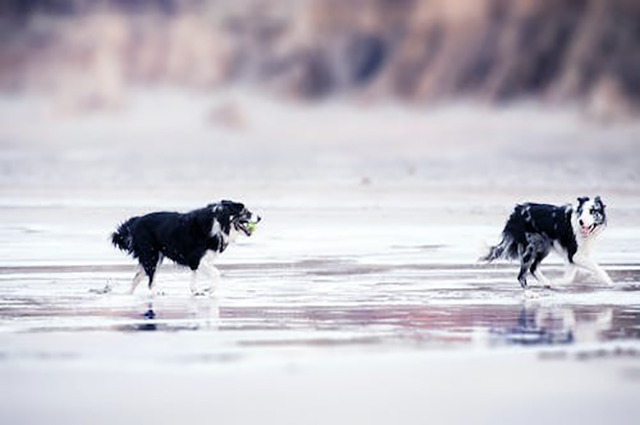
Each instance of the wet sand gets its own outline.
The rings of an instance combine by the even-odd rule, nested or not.
[[[640,264],[627,260],[640,252],[633,228],[611,229],[597,254],[618,285],[609,289],[583,275],[577,284],[551,289],[534,286],[526,296],[515,280],[516,266],[505,263],[487,266],[475,262],[484,240],[495,238],[495,227],[472,223],[498,221],[499,213],[467,214],[467,220],[454,225],[446,214],[381,207],[370,211],[356,206],[333,210],[258,207],[265,219],[252,239],[243,239],[219,260],[223,278],[215,297],[190,297],[188,290],[189,273],[166,264],[157,275],[164,295],[152,298],[142,286],[134,296],[126,295],[134,264],[109,246],[106,236],[118,206],[63,207],[54,205],[37,208],[5,207],[5,241],[0,271],[0,370],[2,393],[0,409],[9,423],[37,423],[50,416],[56,423],[171,422],[276,423],[370,423],[444,421],[448,423],[561,422],[603,423],[607,420],[631,418],[638,414],[637,393],[640,382]],[[553,257],[542,268],[551,277],[561,274],[561,264]],[[69,214],[92,218],[88,223],[69,221]],[[316,225],[292,226],[297,215]],[[429,224],[416,225],[425,214],[430,216]],[[25,249],[43,242],[41,252]],[[613,250],[614,246],[625,246],[624,253]]]
[[[227,138],[217,146],[207,146],[205,129],[184,143],[203,155],[182,155],[171,143],[159,146],[154,158],[137,163],[137,154],[156,133],[182,128],[182,121],[129,128],[121,122],[138,122],[141,118],[121,117],[103,140],[84,139],[102,129],[104,117],[92,117],[81,125],[53,119],[41,128],[18,128],[5,114],[1,157],[0,244],[0,415],[5,423],[259,423],[592,423],[633,422],[640,412],[640,189],[637,176],[636,128],[598,129],[553,117],[538,135],[536,123],[508,114],[510,128],[494,127],[502,119],[484,110],[475,119],[467,109],[431,113],[424,126],[421,116],[394,111],[401,124],[376,135],[375,122],[354,114],[355,125],[332,132],[326,126],[311,136],[302,127],[346,112],[322,107],[309,116],[292,114],[292,126],[282,133],[265,117],[244,134],[232,136],[217,128],[211,134]],[[152,299],[142,286],[134,296],[125,295],[135,264],[109,245],[108,235],[122,218],[158,209],[190,209],[223,197],[241,199],[265,218],[254,236],[230,248],[218,261],[223,278],[214,297],[190,297],[188,272],[167,264],[158,273],[158,283],[164,294]],[[512,204],[526,199],[560,203],[597,190],[609,205],[609,225],[594,255],[617,283],[609,289],[583,274],[575,285],[547,289],[534,285],[527,295],[517,285],[515,264],[481,265],[476,260],[489,243],[495,242]],[[391,156],[380,150],[405,123],[418,140],[401,142]],[[552,256],[541,268],[552,279],[561,273],[561,260]],[[513,147],[508,139],[524,127],[527,139],[541,142]],[[459,140],[475,131],[488,137],[480,146]],[[429,140],[453,135],[451,145],[437,150]],[[569,156],[578,140],[586,140],[582,154]],[[581,166],[592,171],[579,180],[570,179]],[[611,140],[609,155],[597,156],[604,140]],[[559,138],[566,141],[553,155],[544,156]],[[373,143],[362,153],[361,138]],[[230,160],[222,165],[215,161],[219,154]],[[265,133],[266,147],[255,141]],[[459,119],[473,126],[460,129]],[[248,142],[251,155],[241,155]],[[321,159],[305,153],[305,145]]]

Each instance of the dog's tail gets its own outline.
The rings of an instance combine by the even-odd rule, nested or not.
[[[508,234],[504,233],[501,241],[498,245],[492,246],[487,254],[479,259],[479,261],[490,262],[499,259],[512,259],[517,258],[518,249],[517,244],[513,237]]]
[[[116,247],[124,251],[131,253],[133,249],[132,237],[131,232],[131,227],[133,223],[138,217],[134,217],[119,225],[116,231],[112,233],[111,238],[112,244]]]

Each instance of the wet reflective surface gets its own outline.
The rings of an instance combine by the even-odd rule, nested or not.
[[[516,265],[502,263],[488,266],[477,263],[479,241],[494,238],[501,211],[463,212],[452,221],[442,207],[313,209],[258,207],[265,219],[255,235],[230,248],[218,262],[223,277],[214,297],[190,297],[188,271],[166,264],[158,273],[159,296],[151,297],[142,285],[133,296],[126,294],[135,264],[109,246],[107,238],[114,216],[131,214],[115,206],[2,208],[5,222],[0,231],[8,243],[0,245],[0,344],[1,410],[8,419],[38,424],[46,413],[68,423],[85,423],[88,412],[101,423],[127,422],[127,418],[148,418],[156,423],[172,423],[171,417],[203,423],[214,416],[240,423],[272,422],[295,423],[313,411],[320,423],[421,423],[421,417],[445,423],[494,423],[496,419],[517,423],[570,423],[584,413],[583,424],[625,419],[638,413],[636,400],[640,381],[640,264],[632,261],[640,252],[640,233],[635,226],[608,229],[597,256],[617,285],[607,288],[583,273],[576,284],[550,289],[534,285],[525,294],[516,281]],[[563,273],[559,260],[552,258],[541,267],[551,280]],[[284,403],[289,407],[273,416],[273,407]],[[468,409],[458,410],[456,400],[463,400]],[[424,414],[425,399],[430,401],[428,414]]]
[[[487,349],[511,345],[547,345],[587,344],[616,341],[639,341],[640,334],[640,267],[630,264],[611,265],[607,268],[618,285],[611,289],[584,277],[577,284],[550,289],[535,286],[525,294],[514,281],[515,267],[505,264],[487,267],[475,264],[367,264],[367,257],[356,260],[303,260],[291,263],[241,263],[220,265],[224,278],[214,297],[190,297],[187,286],[189,273],[174,267],[166,267],[159,278],[163,294],[152,298],[143,287],[135,296],[126,295],[130,265],[20,267],[0,267],[0,325],[5,336],[9,333],[20,334],[65,333],[202,332],[210,341],[204,351],[231,354],[252,347],[326,347],[345,346],[365,350],[375,347],[402,349]],[[561,272],[559,267],[551,265],[546,269],[552,274]]]
[[[203,95],[158,88],[128,91],[131,100],[121,110],[69,115],[35,98],[12,97],[0,100],[0,422],[10,424],[293,424],[573,424],[635,423],[640,415],[640,342],[638,338],[640,295],[640,185],[637,120],[604,123],[584,115],[583,104],[569,110],[510,104],[496,110],[479,105],[443,105],[432,110],[369,104],[368,96],[354,105],[330,102],[310,109],[294,102],[281,103],[243,91]],[[227,250],[219,260],[222,277],[216,298],[190,298],[188,273],[166,266],[158,273],[158,286],[166,294],[151,300],[143,289],[134,296],[125,295],[135,264],[110,245],[109,233],[125,218],[157,210],[189,210],[226,197],[244,202],[263,218],[254,236]],[[525,296],[517,283],[514,264],[478,265],[476,260],[496,239],[514,203],[529,201],[563,204],[583,195],[601,195],[608,206],[608,225],[593,256],[612,276],[617,286],[607,289],[583,274],[577,284],[552,290],[535,287]],[[246,117],[246,126],[231,129],[211,122],[211,111],[236,103]],[[541,269],[551,280],[561,274],[559,258],[548,258]]]

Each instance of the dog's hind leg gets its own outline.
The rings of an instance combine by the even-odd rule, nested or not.
[[[551,281],[547,278],[542,273],[538,268],[539,264],[545,257],[539,254],[537,254],[530,268],[531,273],[542,285],[546,286],[551,287]]]
[[[154,297],[157,295],[157,288],[155,276],[155,272],[153,275],[149,277],[149,281],[148,285],[150,292],[151,296]]]
[[[549,253],[551,248],[551,244],[548,238],[539,234],[526,234],[526,239],[528,243],[527,249],[531,252],[531,256],[532,260],[529,267],[530,272],[543,286],[551,286],[550,282],[542,273],[538,268],[538,267],[541,262]]]
[[[162,291],[158,292],[156,282],[157,284],[157,273],[161,264],[162,264],[164,257],[162,254],[159,254],[153,274],[150,276],[149,281],[149,288],[152,296],[155,296],[159,294],[161,295],[165,294]]]
[[[534,247],[532,244],[528,244],[524,250],[521,256],[521,265],[519,273],[517,278],[523,289],[527,289],[527,284],[526,275],[532,266],[534,259]]]
[[[190,283],[190,289],[191,293],[193,296],[198,295],[197,290],[197,269],[192,271]]]
[[[154,296],[156,291],[155,280],[155,274],[158,266],[159,266],[161,259],[159,252],[150,252],[150,253],[140,258],[140,262],[145,272],[148,277],[148,286],[151,292],[151,295]]]
[[[135,290],[144,277],[145,273],[144,269],[139,265],[136,273],[133,279],[129,290],[129,294],[133,294]]]

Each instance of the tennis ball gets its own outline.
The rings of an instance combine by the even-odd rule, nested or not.
[[[257,226],[257,223],[253,222],[249,222],[246,226],[247,230],[251,233],[253,233],[255,230]]]

